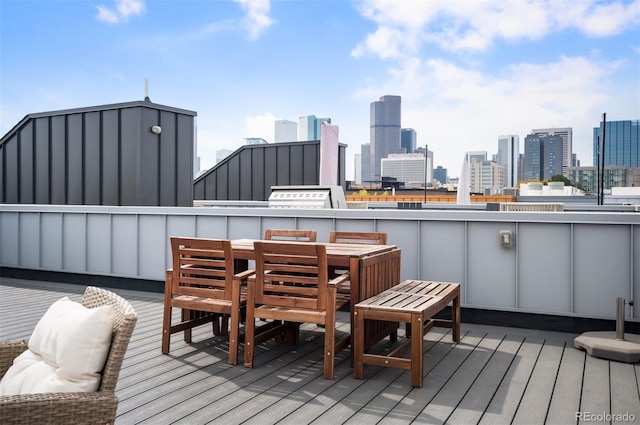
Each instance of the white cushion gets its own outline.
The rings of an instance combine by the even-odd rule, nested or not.
[[[113,329],[114,315],[112,306],[105,306],[89,309],[64,297],[53,304],[39,321],[29,341],[29,349],[16,358],[14,362],[0,382],[0,395],[53,392],[92,392],[98,389],[102,371],[110,346]]]

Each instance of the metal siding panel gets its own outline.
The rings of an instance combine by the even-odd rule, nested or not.
[[[633,297],[630,298],[637,300],[640,295],[640,225],[632,225],[631,229],[633,240],[632,251],[633,255],[632,260],[633,275],[632,284]],[[640,302],[635,301],[632,309],[634,318],[640,318]]]
[[[89,273],[96,274],[105,274],[107,275],[111,273],[111,223],[110,215],[106,214],[92,214],[87,217],[87,269]]]
[[[178,161],[176,166],[177,174],[177,206],[193,206],[193,180],[194,132],[194,120],[192,116],[177,114],[177,149]]]
[[[263,150],[264,156],[264,184],[265,198],[261,200],[268,200],[271,193],[271,187],[278,185],[277,174],[277,168],[278,164],[277,151],[275,147],[271,147],[271,148]]]
[[[16,248],[20,246],[19,235],[19,213],[13,212],[0,211],[0,232],[1,236],[0,241],[2,242],[0,245],[0,263],[4,266],[19,266],[19,250]]]
[[[145,215],[139,217],[139,240],[140,246],[149,247],[157,247],[153,249],[141,249],[139,253],[139,263],[138,272],[140,277],[160,280],[164,280],[164,272],[167,268],[165,262],[165,251],[160,247],[164,247],[168,238],[164,231],[165,216],[161,215]],[[164,120],[163,122],[163,133],[164,131]]]
[[[315,185],[319,184],[319,144],[306,144],[304,150],[304,175],[302,184],[306,184]]]
[[[306,170],[307,166],[308,165],[306,145],[291,145],[289,149],[290,161],[288,164],[289,169],[290,183],[292,185],[304,185],[306,181],[305,177],[309,174]]]
[[[346,187],[346,148],[343,146],[339,146],[339,162],[338,171],[339,175],[338,178],[338,182],[343,188]]]
[[[121,205],[137,205],[137,196],[139,187],[138,172],[139,144],[138,144],[140,128],[140,111],[136,108],[127,108],[120,111],[121,126],[120,141],[120,180],[122,183],[120,187],[121,191],[120,195]]]
[[[65,272],[86,272],[86,214],[65,213],[63,217],[63,267]]]
[[[265,150],[252,149],[248,150],[251,154],[251,162],[252,172],[251,176],[252,192],[251,200],[267,200],[270,192],[265,185]]]
[[[42,204],[46,204],[50,203],[50,146],[49,123],[49,117],[44,118],[35,119],[35,203]]]
[[[467,302],[473,304],[481,306],[487,306],[491,305],[499,307],[512,308],[516,307],[516,297],[515,284],[516,280],[515,267],[515,249],[507,250],[499,246],[499,231],[505,229],[515,233],[514,225],[510,223],[493,223],[471,222],[468,225],[468,247]]]
[[[151,127],[155,125],[160,125],[159,111],[147,108],[141,108],[140,148],[140,155],[138,163],[140,180],[138,191],[138,205],[147,206],[156,206],[160,205],[159,201],[160,153],[160,141],[162,137],[166,137],[162,133],[157,135],[151,132]],[[174,136],[170,135],[167,137],[171,138]]]
[[[631,269],[627,266],[631,263],[630,248],[631,244],[629,227],[620,225],[588,225],[574,224],[574,313],[598,316],[606,316],[615,310],[617,297],[630,299],[630,289]]]
[[[276,185],[292,185],[290,175],[290,150],[288,146],[275,146],[276,153],[277,157],[276,161],[279,165],[281,164],[283,166],[276,167]]]
[[[219,239],[223,239],[227,238],[226,225],[227,220],[226,217],[216,216],[196,216],[196,237]]]
[[[162,111],[160,117],[162,131],[160,139],[160,167],[159,171],[160,179],[160,195],[159,204],[163,206],[177,206],[177,178],[178,174],[177,165],[176,114]]]
[[[194,199],[199,200],[203,200],[207,199],[205,196],[205,186],[206,178],[201,180],[194,184]]]
[[[233,156],[227,163],[227,173],[228,178],[226,191],[227,193],[227,200],[240,200],[239,194],[240,196],[239,186],[241,183],[241,171],[242,167],[241,158],[238,156]]]
[[[19,230],[20,239],[19,248],[20,252],[19,256],[20,262],[20,267],[24,267],[38,269],[40,265],[40,246],[39,239],[40,235],[39,214],[37,213],[20,213]]]
[[[102,166],[101,182],[102,198],[102,204],[115,206],[120,205],[119,194],[119,145],[118,141],[119,133],[119,119],[117,110],[109,110],[102,113]]]
[[[205,189],[205,199],[210,200],[217,200],[217,180],[218,172],[206,176],[204,181]]]
[[[0,203],[4,202],[5,192],[4,190],[6,181],[5,176],[5,153],[6,153],[4,145],[0,145]]]
[[[251,150],[242,150],[240,153],[240,170],[239,195],[238,199],[243,200],[253,200],[252,193],[252,189],[253,175],[254,171],[252,167],[253,166],[252,159]]]
[[[68,173],[67,166],[67,157],[66,148],[67,144],[66,135],[66,120],[64,116],[51,117],[51,173],[50,177],[51,185],[51,204],[62,205],[67,203],[67,186],[66,177]]]
[[[518,280],[518,307],[536,311],[562,312],[571,313],[571,231],[570,226],[563,224],[529,223],[521,223],[518,227],[518,232],[515,236],[514,242],[518,252],[519,261]]]
[[[34,203],[34,153],[33,130],[33,121],[29,121],[20,132],[19,141],[20,141],[19,158],[19,202],[30,204]]]
[[[83,204],[83,184],[84,180],[83,171],[84,166],[83,161],[82,120],[82,116],[79,114],[68,115],[67,128],[67,161],[66,161],[68,173],[67,188],[67,204]]]
[[[225,162],[222,166],[217,169],[216,178],[215,185],[216,183],[216,195],[215,200],[228,200],[228,191],[227,193],[228,185],[228,178],[227,180],[228,172],[228,162]]]
[[[18,144],[17,135],[14,136],[4,143],[3,147],[5,158],[4,157],[5,163],[5,187],[4,202],[9,203],[19,203],[18,189],[19,179],[18,169],[19,171],[18,162]]]
[[[100,129],[101,119],[100,112],[87,112],[84,117],[84,135],[83,139],[84,147],[84,162],[85,166],[84,173],[84,205],[101,205],[101,183],[100,179],[101,171],[101,138]]]
[[[465,285],[465,264],[466,260],[465,247],[465,222],[431,221],[419,221],[419,262],[415,265],[420,269],[414,274],[422,280],[453,281]],[[412,240],[413,236],[409,235],[395,235],[395,222],[389,222],[388,241],[403,247],[402,258],[402,266],[404,270],[407,265],[404,246],[407,242]],[[407,276],[412,277],[414,273]]]
[[[138,254],[139,242],[138,225],[138,215],[122,214],[124,215],[113,215],[111,221],[111,233],[110,238],[112,241],[112,273],[116,275],[125,276],[139,276],[138,271]]]
[[[261,235],[260,222],[260,216],[234,216],[228,218],[228,239],[257,238],[253,235]]]
[[[42,212],[41,217],[41,268],[49,270],[59,271],[63,270],[62,232],[63,218],[62,214],[57,212],[53,213]]]

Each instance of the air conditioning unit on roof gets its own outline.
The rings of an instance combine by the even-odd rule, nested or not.
[[[300,185],[302,186],[273,186],[268,201],[269,208],[295,208],[336,209],[344,209],[348,208],[343,189],[341,186]]]

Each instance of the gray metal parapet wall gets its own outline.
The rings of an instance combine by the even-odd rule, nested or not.
[[[462,302],[464,306],[486,309],[612,319],[616,318],[615,299],[633,300],[640,290],[640,214],[603,212],[516,212],[441,210],[395,210],[202,207],[139,207],[12,205],[0,205],[0,266],[4,267],[154,280],[160,282],[171,263],[169,237],[173,235],[219,238],[262,238],[266,228],[316,229],[319,242],[327,241],[330,230],[369,231],[387,232],[389,241],[402,249],[402,278],[459,282],[462,286]],[[636,320],[640,315],[637,302],[627,310],[627,319]],[[510,244],[500,243],[503,232],[510,232]]]

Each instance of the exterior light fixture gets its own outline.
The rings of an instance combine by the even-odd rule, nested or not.
[[[155,125],[151,127],[151,132],[155,134],[160,134],[162,130],[161,126]]]

